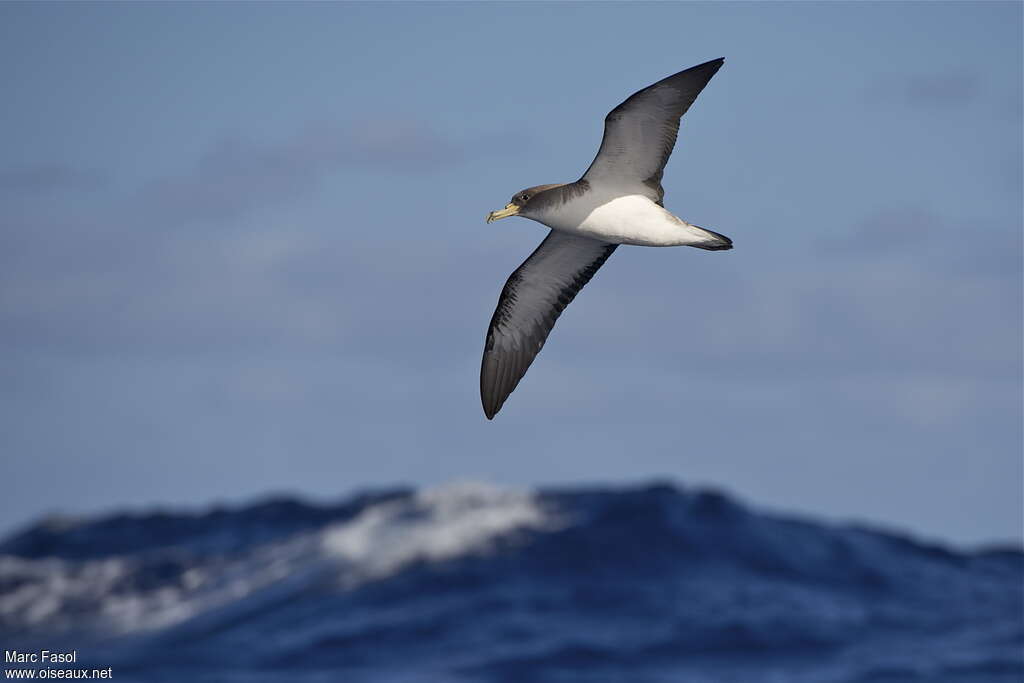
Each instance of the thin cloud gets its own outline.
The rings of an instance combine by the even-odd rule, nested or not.
[[[951,109],[965,106],[976,100],[982,92],[981,80],[978,74],[963,72],[906,75],[882,77],[867,88],[867,97],[873,101],[878,100],[899,103],[923,109]]]
[[[426,167],[440,167],[461,163],[469,153],[468,146],[442,136],[437,132],[413,121],[389,120],[367,120],[355,124],[347,130],[337,151],[339,162],[366,164],[397,171],[421,170]]]
[[[98,171],[61,164],[37,164],[4,169],[0,169],[0,193],[24,193],[39,194],[58,191],[85,191],[98,189],[106,185],[106,177]]]
[[[844,234],[823,239],[817,244],[820,254],[840,258],[860,257],[866,254],[890,253],[909,249],[924,250],[937,236],[941,237],[946,230],[943,221],[932,212],[920,207],[905,206],[888,208],[869,214]]]
[[[903,264],[909,271],[922,268],[940,275],[974,274],[989,277],[1019,277],[1021,270],[1020,254],[1021,234],[1019,225],[997,224],[982,218],[967,221],[939,215],[922,207],[902,206],[887,208],[870,214],[854,225],[845,234],[821,240],[816,246],[816,252],[836,263],[859,263],[866,267]]]
[[[412,176],[459,165],[499,147],[504,155],[508,148],[523,150],[526,146],[522,140],[513,145],[493,143],[508,143],[508,135],[493,133],[474,139],[457,139],[447,136],[427,125],[410,120],[363,120],[343,126],[328,124],[309,126],[282,142],[262,142],[236,137],[225,137],[211,146],[189,172],[156,180],[142,189],[136,203],[141,212],[174,222],[231,220],[242,217],[257,209],[296,201],[316,191],[327,177],[342,170],[356,168],[386,175]]]
[[[268,208],[299,204],[348,167],[367,168],[362,159],[374,158],[368,173],[409,173],[395,182],[416,183],[423,170],[458,164],[507,146],[500,133],[456,141],[424,126],[380,123],[308,126],[282,141],[266,143],[228,136],[208,148],[185,174],[161,178],[89,215],[54,213],[39,203],[5,208],[0,222],[9,228],[0,257],[0,320],[7,349],[59,348],[84,353],[177,354],[216,349],[240,350],[249,345],[287,349],[328,347],[373,355],[382,353],[377,337],[399,337],[411,314],[424,327],[439,332],[453,321],[432,311],[430,295],[420,284],[443,270],[453,271],[460,260],[442,243],[423,232],[411,232],[413,247],[388,251],[387,258],[367,260],[366,249],[377,249],[376,242],[356,245],[360,237],[336,229],[336,218],[305,220],[302,231],[259,219],[247,222],[242,230],[205,229],[260,215]],[[411,299],[422,299],[403,317],[381,314],[380,300],[400,311]],[[472,297],[452,281],[448,296]],[[174,229],[193,222],[204,223],[203,232]],[[367,283],[372,283],[373,297],[364,296]]]

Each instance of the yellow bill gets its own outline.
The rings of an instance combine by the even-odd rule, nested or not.
[[[519,207],[510,203],[504,209],[490,212],[487,216],[486,221],[488,224],[497,220],[508,217],[518,215]]]

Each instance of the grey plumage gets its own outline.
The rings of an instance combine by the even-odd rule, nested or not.
[[[518,192],[503,210],[490,212],[487,222],[517,215],[546,224],[553,231],[507,280],[488,329],[480,376],[481,397],[486,418],[492,419],[513,391],[544,344],[559,315],[621,243],[651,246],[691,246],[712,250],[729,250],[733,244],[728,237],[683,221],[664,210],[661,180],[666,162],[674,149],[682,116],[725,61],[716,59],[679,72],[633,94],[606,115],[602,141],[597,155],[583,176],[573,183],[535,186]]]
[[[544,344],[559,315],[618,246],[551,230],[547,237],[509,278],[503,289],[488,330],[481,370],[481,396],[485,415],[491,420],[514,389]]]
[[[650,189],[649,197],[660,205],[665,197],[661,182],[664,168],[676,142],[681,118],[725,61],[718,58],[679,72],[635,93],[616,107],[606,116],[604,134],[600,148],[591,165],[581,178],[585,180],[610,176],[619,177],[630,175]]]

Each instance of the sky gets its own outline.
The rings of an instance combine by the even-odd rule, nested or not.
[[[370,487],[482,480],[513,487],[669,481],[724,489],[761,508],[890,528],[965,547],[1022,540],[1022,7],[1020,3],[517,4],[0,3],[0,531],[48,514],[236,503],[282,491],[327,500]],[[689,66],[719,57],[727,61],[687,114],[663,181],[666,207],[684,219],[732,237],[732,252],[621,247],[564,313],[540,356],[492,423],[479,406],[478,372],[486,327],[504,281],[547,232],[524,218],[484,224],[484,217],[523,187],[578,179],[597,151],[605,113],[634,91]]]

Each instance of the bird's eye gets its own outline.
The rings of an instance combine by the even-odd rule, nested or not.
[[[528,194],[524,194],[521,196],[521,200],[524,202],[528,201],[530,197]]]

